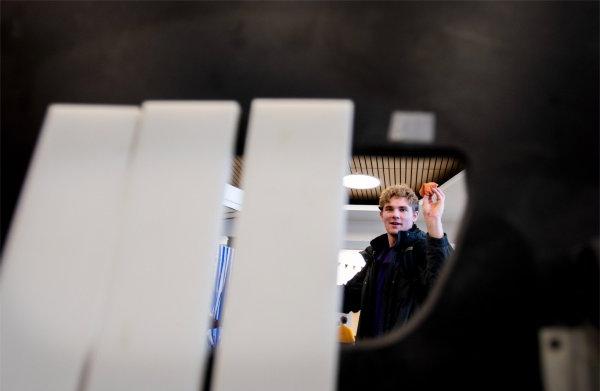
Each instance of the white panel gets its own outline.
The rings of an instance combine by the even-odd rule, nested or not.
[[[98,350],[91,360],[89,380],[85,390],[199,390],[206,351],[210,296],[212,290],[220,230],[224,186],[229,174],[233,143],[239,109],[235,102],[148,102],[143,105],[143,119],[133,162],[123,223],[122,239],[117,254],[117,263],[108,317]]]
[[[93,343],[103,306],[116,240],[117,205],[122,195],[128,153],[139,112],[137,107],[67,105],[54,105],[49,108],[21,196],[4,252],[1,285],[2,308],[1,333],[1,390],[76,390],[84,359]]]
[[[447,235],[449,241],[454,247],[463,222],[464,213],[468,202],[468,197],[466,183],[466,172],[463,170],[440,186],[446,195],[444,213],[442,217],[442,222],[444,231]],[[421,212],[416,223],[421,230],[427,231],[425,220]],[[422,206],[422,199],[418,202]]]
[[[243,190],[228,184],[225,184],[225,193],[223,201],[223,205],[235,211],[240,211],[242,206],[243,200]]]
[[[350,152],[350,140],[353,110],[352,102],[343,100],[255,100],[252,105],[244,169],[244,207],[240,213],[236,253],[226,299],[213,390],[329,390],[335,387],[337,343],[336,325],[339,299],[336,295],[336,268],[343,230],[343,206],[347,198],[342,182]]]
[[[598,349],[597,330],[590,326],[577,328],[557,327],[546,327],[539,330],[538,337],[540,345],[541,372],[544,384],[544,389],[548,391],[586,391],[598,389]]]
[[[397,141],[419,143],[432,143],[435,137],[435,114],[431,112],[420,112],[398,111],[393,111],[388,134],[388,138],[392,141]]]

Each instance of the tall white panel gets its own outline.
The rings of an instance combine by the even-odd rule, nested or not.
[[[83,364],[94,341],[101,316],[117,238],[117,212],[122,193],[128,154],[139,111],[137,107],[70,105],[54,105],[49,108],[12,224],[4,252],[1,280],[2,315],[0,328],[1,350],[1,390],[76,390]]]
[[[123,216],[123,229],[116,256],[117,261],[107,317],[98,350],[90,357],[88,378],[84,385],[86,390],[183,390],[198,391],[201,380],[206,350],[209,309],[222,216],[222,205],[224,189],[229,173],[239,107],[235,102],[148,102],[143,105],[143,119],[133,158]]]
[[[261,100],[252,103],[243,179],[244,206],[240,214],[236,252],[225,302],[221,337],[213,384],[215,390],[328,390],[335,387],[337,343],[336,315],[339,308],[336,293],[336,268],[343,230],[343,206],[347,198],[342,183],[349,155],[353,110],[353,102],[342,100]]]

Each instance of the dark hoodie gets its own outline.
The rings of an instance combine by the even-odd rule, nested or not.
[[[443,264],[452,250],[445,235],[440,239],[432,238],[414,225],[409,231],[400,231],[394,248],[395,255],[392,264],[386,268],[382,284],[377,284],[377,279],[379,268],[389,248],[387,234],[381,235],[371,241],[369,246],[361,253],[366,263],[362,270],[345,285],[343,312],[361,311],[357,334],[357,339],[375,337],[407,322],[424,301]],[[375,300],[379,300],[379,307],[383,313],[377,320]],[[376,293],[377,285],[381,291]]]

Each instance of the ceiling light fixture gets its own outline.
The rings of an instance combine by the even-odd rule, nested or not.
[[[380,185],[380,180],[372,176],[366,175],[362,175],[352,174],[350,175],[346,175],[343,179],[343,185],[348,188],[359,189],[369,189],[374,188]]]

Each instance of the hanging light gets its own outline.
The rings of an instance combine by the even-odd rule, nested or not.
[[[380,185],[380,180],[372,176],[366,175],[350,174],[352,175],[346,175],[343,179],[343,185],[348,188],[359,189],[369,189],[374,188]]]

